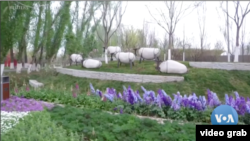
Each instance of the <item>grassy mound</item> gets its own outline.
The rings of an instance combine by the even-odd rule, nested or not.
[[[156,91],[159,89],[163,89],[169,94],[175,93],[178,91],[182,94],[190,94],[194,92],[198,95],[205,95],[207,89],[211,89],[212,91],[216,92],[219,98],[224,98],[225,93],[231,94],[233,91],[237,91],[240,95],[245,97],[250,96],[250,73],[247,71],[232,71],[220,70],[191,68],[189,68],[189,72],[183,75],[185,79],[184,82],[160,83],[162,84],[148,83],[131,83],[127,82],[111,81],[105,80],[105,81],[93,79],[79,78],[73,76],[65,75],[53,72],[47,72],[43,71],[39,72],[33,72],[28,75],[27,72],[22,72],[21,74],[9,73],[10,79],[10,83],[12,91],[16,83],[19,86],[23,85],[24,81],[27,84],[29,79],[34,79],[45,84],[45,87],[53,85],[53,87],[57,88],[61,88],[63,85],[67,90],[77,82],[81,87],[86,87],[86,89],[82,89],[84,93],[90,88],[88,87],[90,82],[97,88],[103,90],[109,87],[113,87],[117,89],[117,91],[122,91],[122,85],[128,86],[129,85],[135,90],[141,90],[140,87],[142,85],[152,90]],[[139,73],[139,70],[137,72],[134,70],[139,68],[134,67],[131,71],[127,65],[126,68],[128,69],[116,68],[116,62],[109,63],[110,69],[104,64],[103,68],[94,71],[105,71],[105,70],[110,72],[114,71],[122,73],[123,72],[129,73]],[[141,64],[135,64],[149,67],[150,69],[145,68],[141,70],[140,74],[158,74],[157,70],[152,70],[154,62],[144,62]],[[80,65],[79,67],[73,66],[73,68],[81,69]]]

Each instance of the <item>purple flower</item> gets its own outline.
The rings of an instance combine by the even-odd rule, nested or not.
[[[76,83],[75,87],[77,91],[78,89],[79,91],[79,85]]]
[[[50,108],[53,107],[53,104],[49,104],[31,99],[22,98],[15,96],[11,96],[9,99],[1,101],[1,106],[2,104],[1,111],[16,111],[20,112],[35,111],[42,111],[44,107]]]
[[[90,82],[90,86],[91,92],[92,94],[96,94],[95,90],[92,84]]]
[[[199,96],[199,100],[201,104],[202,110],[205,110],[206,108],[206,100],[205,96]]]
[[[120,114],[123,114],[123,109],[121,107],[120,112]]]
[[[184,95],[184,97],[182,99],[181,105],[186,108],[190,107],[189,106],[189,101],[186,95]]]
[[[102,98],[102,92],[98,90],[98,93],[101,98]]]
[[[212,92],[208,89],[207,90],[208,103],[207,103],[208,105],[213,98]]]
[[[250,101],[247,101],[246,104],[246,111],[249,115],[250,113]]]
[[[163,103],[160,95],[158,94],[156,99],[158,99],[156,101],[158,106],[161,108],[162,103]]]
[[[143,100],[140,95],[138,89],[137,92],[135,94],[139,102],[143,102]]]
[[[18,92],[18,88],[15,88],[14,90],[17,95]]]
[[[212,98],[212,100],[211,98],[209,102],[208,100],[208,105],[211,107],[215,107],[220,105],[221,103],[219,99],[220,98],[218,98],[216,93],[211,92]]]
[[[147,91],[142,85],[141,87],[141,88],[144,92],[145,94]]]
[[[200,101],[195,101],[195,109],[199,111],[202,111],[203,110],[202,105]]]
[[[137,102],[137,98],[134,93],[132,89],[130,87],[128,90],[128,102],[132,105],[136,103]]]
[[[225,103],[226,105],[230,105],[229,97],[228,94],[225,94]]]
[[[30,92],[30,89],[28,85],[26,88],[27,93],[29,90]]]
[[[180,107],[177,103],[173,102],[171,108],[172,108],[176,111],[180,109]]]
[[[237,95],[236,104],[236,110],[240,115],[244,115],[247,109],[246,110],[247,106],[246,108],[246,102],[244,97],[238,97]]]
[[[171,106],[172,105],[172,101],[171,97],[166,94],[165,91],[160,89],[159,91],[158,89],[158,94],[160,95],[163,102],[165,106]]]
[[[236,100],[232,97],[234,96],[229,96],[229,105],[234,108],[236,108],[235,101]]]
[[[120,92],[119,93],[117,96],[119,99],[122,99],[122,96]]]
[[[114,97],[113,96],[109,94],[105,94],[104,96],[112,102],[114,101]]]
[[[155,103],[156,101],[156,97],[154,91],[149,91],[149,94],[152,102]]]
[[[236,99],[241,97],[239,95],[238,92],[234,92],[235,94]]]
[[[72,93],[72,95],[75,99],[77,97],[77,93],[73,90]]]
[[[118,109],[116,107],[112,110],[116,111]]]

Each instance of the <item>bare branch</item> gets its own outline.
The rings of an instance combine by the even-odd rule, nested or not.
[[[101,37],[99,32],[97,31],[99,30],[96,30],[98,38],[104,43],[104,41]],[[93,18],[94,20],[95,25],[97,25],[97,23],[95,17]],[[102,17],[103,16],[99,17],[102,18]]]
[[[152,14],[147,6],[145,5],[149,12],[152,18],[156,21],[158,25],[162,27],[168,34],[170,32],[158,21],[156,19]]]
[[[114,33],[110,33],[112,34],[108,37],[109,40],[112,36],[117,30],[121,23],[123,15],[124,15],[127,7],[127,5],[126,3],[125,9],[121,15],[120,16],[119,22],[116,28],[113,32]]]

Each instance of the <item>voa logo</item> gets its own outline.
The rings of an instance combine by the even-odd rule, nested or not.
[[[211,117],[211,121],[212,125],[237,125],[238,121],[238,115],[235,109],[232,107],[228,105],[223,105],[216,107],[213,111]]]

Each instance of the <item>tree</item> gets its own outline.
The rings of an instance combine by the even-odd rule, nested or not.
[[[159,15],[161,20],[157,20],[153,15],[148,6],[146,6],[152,18],[156,21],[159,26],[163,28],[166,32],[167,34],[168,32],[169,40],[168,38],[169,43],[168,48],[171,55],[171,53],[171,49],[173,48],[173,43],[174,41],[173,36],[177,25],[180,20],[185,16],[186,16],[186,12],[189,10],[196,7],[197,6],[193,7],[194,5],[190,5],[185,8],[184,9],[183,2],[169,1],[165,1],[164,4],[166,6],[166,10],[164,10],[157,8],[156,9]],[[168,59],[171,59],[171,56],[170,54],[168,57]],[[191,13],[193,11],[192,9]]]
[[[122,10],[119,9],[122,9],[122,3],[121,1],[115,2],[108,1],[104,1],[100,3],[102,4],[101,5],[102,9],[101,8],[102,14],[101,16],[102,20],[102,26],[104,30],[104,37],[102,37],[97,31],[97,35],[102,42],[105,50],[108,47],[109,41],[112,36],[116,31],[119,27],[121,23],[122,19],[123,16],[126,10],[127,4],[123,12],[121,12]],[[116,21],[118,21],[118,23],[116,23],[116,27],[112,30],[111,30],[114,23],[115,18],[116,16]],[[106,63],[107,65],[108,61],[106,58]],[[95,17],[94,19],[95,23],[96,23]],[[118,12],[120,11],[120,13]],[[118,16],[120,17],[117,17]]]
[[[234,6],[235,10],[234,16],[230,15],[229,12],[230,11],[227,11],[222,7],[223,3],[222,1],[221,5],[222,11],[227,14],[228,17],[232,20],[233,20],[236,26],[236,45],[234,57],[234,62],[238,62],[239,49],[240,49],[239,45],[240,31],[241,28],[245,18],[250,12],[250,7],[249,9],[250,2],[248,2],[245,8],[245,10],[242,6],[240,2],[241,1],[233,1]]]
[[[199,8],[197,8],[198,21],[199,29],[200,34],[199,32],[200,44],[201,54],[202,54],[204,47],[205,49],[206,35],[206,3],[205,2],[203,3],[202,4]]]

